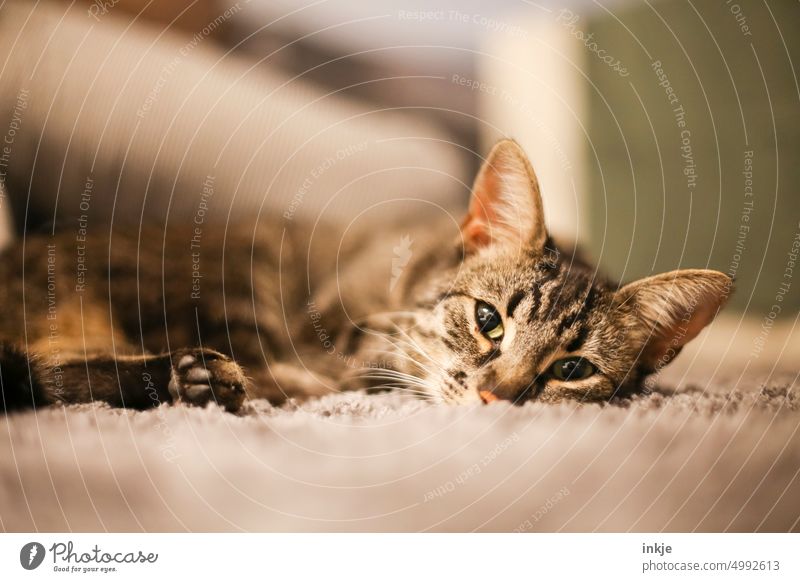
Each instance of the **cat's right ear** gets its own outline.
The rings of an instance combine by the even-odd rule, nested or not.
[[[507,139],[501,141],[494,146],[482,166],[474,182],[468,213],[461,226],[461,233],[467,253],[492,245],[504,245],[521,250],[537,251],[543,248],[547,239],[547,233],[544,221],[542,202],[537,178],[522,148],[513,140]]]

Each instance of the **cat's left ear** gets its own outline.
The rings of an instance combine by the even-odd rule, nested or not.
[[[542,202],[537,178],[522,148],[513,140],[507,139],[499,142],[493,147],[474,181],[468,213],[462,224],[461,231],[467,253],[487,246],[498,244],[521,250],[539,250],[543,248],[547,239],[547,233],[544,221]]]
[[[645,366],[654,371],[667,364],[680,352],[684,345],[694,338],[712,321],[731,293],[733,282],[731,278],[717,270],[685,269],[649,277],[629,284],[617,291],[615,299],[618,306],[626,304],[632,307],[638,320],[638,328],[645,342],[639,359]]]

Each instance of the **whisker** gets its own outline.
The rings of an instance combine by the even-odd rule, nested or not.
[[[395,377],[383,375],[379,376],[365,375],[360,377],[363,379],[374,380],[388,380],[397,381],[404,384],[411,386],[416,386],[422,388],[427,388],[427,384],[420,381],[412,381],[406,378]]]
[[[428,375],[433,376],[437,375],[436,371],[432,369],[416,358],[412,357],[403,346],[399,345],[399,340],[395,338],[386,338],[392,345],[395,349],[393,350],[374,348],[367,351],[368,354],[373,354],[381,357],[390,356],[388,357],[400,358],[418,368]],[[391,370],[396,371],[391,368],[380,368],[380,370]],[[370,370],[375,370],[375,368],[367,368]]]
[[[393,350],[373,348],[366,352],[377,355],[397,357],[413,365],[431,376],[447,377],[448,375],[443,366],[438,362],[404,329],[393,320],[388,322],[397,332],[399,336],[387,335],[385,330],[372,329],[364,327],[365,331],[372,331],[383,338],[386,342],[392,346]],[[364,379],[379,380],[385,380],[399,383],[406,392],[413,393],[418,393],[420,389],[425,389],[423,397],[446,404],[449,397],[443,390],[431,390],[430,382],[425,381],[416,376],[389,368],[369,368],[359,375]],[[417,314],[413,312],[385,312],[379,315]],[[414,355],[426,359],[425,364]]]
[[[417,381],[421,380],[419,377],[412,374],[409,374],[401,371],[388,368],[364,368],[363,370],[365,374],[378,375],[384,375],[396,377],[402,377]]]
[[[403,385],[422,389],[429,394],[429,385],[423,380],[417,377],[394,370],[377,370],[371,369],[359,374],[359,378],[371,380],[386,380],[396,382]]]
[[[399,374],[379,373],[365,373],[360,375],[360,377],[366,377],[377,378],[382,377],[407,380],[411,382],[421,382],[420,378],[410,375]]]
[[[406,386],[399,384],[380,384],[382,385],[371,387],[374,389],[381,389],[385,388],[387,389],[401,391],[408,394],[412,395],[416,397],[420,397],[421,399],[433,401],[435,394],[418,390],[415,390]]]
[[[411,345],[415,350],[415,351],[428,360],[441,371],[441,365],[429,355],[424,348],[423,348],[404,330],[398,326],[396,326],[398,331],[407,339],[407,343]],[[400,341],[396,338],[388,338],[392,341]]]
[[[400,348],[399,346],[394,346],[398,348],[398,351],[383,350],[376,348],[371,349],[366,353],[382,356],[400,357],[415,365],[427,373],[431,374],[432,370]]]

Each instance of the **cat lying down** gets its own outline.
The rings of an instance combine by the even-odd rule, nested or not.
[[[280,217],[261,218],[253,225],[212,229],[183,224],[104,233],[76,236],[75,229],[28,237],[7,251],[2,261],[0,363],[3,403],[7,411],[60,403],[104,401],[112,405],[144,409],[164,403],[199,405],[215,402],[234,413],[247,398],[267,398],[275,403],[348,389],[401,389],[439,403],[597,401],[637,393],[646,377],[671,361],[715,316],[731,292],[732,281],[721,272],[695,269],[673,271],[618,287],[600,278],[594,269],[557,248],[547,233],[537,178],[518,144],[504,139],[491,150],[474,183],[468,211],[457,233],[437,222],[421,221],[400,230],[374,227],[352,237]]]

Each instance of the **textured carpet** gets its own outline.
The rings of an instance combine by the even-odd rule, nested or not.
[[[218,530],[337,531],[411,530],[416,531],[664,531],[800,531],[800,402],[793,375],[779,378],[773,374],[767,385],[748,377],[749,391],[727,391],[723,385],[706,392],[686,384],[677,394],[664,390],[615,405],[503,405],[455,408],[435,406],[398,394],[371,395],[349,393],[276,409],[263,402],[252,402],[241,417],[214,408],[165,407],[142,413],[86,405],[42,410],[0,419],[0,519],[4,530],[214,531]]]

